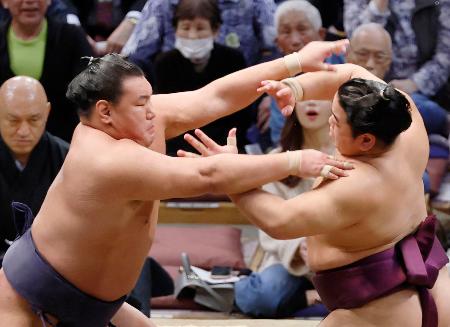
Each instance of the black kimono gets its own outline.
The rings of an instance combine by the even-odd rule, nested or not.
[[[5,240],[13,241],[16,236],[16,228],[13,219],[11,204],[12,200],[27,204],[31,209],[34,215],[37,214],[45,198],[47,191],[60,169],[63,163],[69,147],[68,143],[57,137],[45,132],[36,146],[33,150],[26,166],[22,171],[17,167],[14,159],[9,149],[0,137],[0,256],[4,253],[9,246]]]

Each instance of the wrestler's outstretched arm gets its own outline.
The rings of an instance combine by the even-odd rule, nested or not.
[[[290,200],[286,200],[276,195],[257,189],[252,190],[245,193],[230,195],[230,197],[251,222],[259,227],[272,237],[280,239],[288,239],[323,233],[344,228],[356,223],[360,216],[351,214],[345,216],[347,220],[339,219],[329,220],[336,215],[335,208],[350,208],[355,194],[362,194],[368,187],[364,181],[355,186],[354,183],[346,183],[346,178],[339,178],[338,184],[330,183],[321,187],[320,189],[304,193]],[[195,133],[198,139],[189,134],[185,134],[185,140],[195,148],[200,154],[196,154],[179,150],[178,155],[184,157],[220,157],[216,154],[231,153],[236,153],[238,149],[230,144],[220,146],[201,131],[197,129]],[[232,129],[229,134],[229,139],[234,137]],[[266,156],[248,156],[255,159]],[[360,174],[355,169],[351,174]],[[249,174],[258,174],[256,170]],[[303,150],[306,152],[315,150]]]
[[[230,196],[244,214],[255,224],[275,238],[289,238],[326,233],[353,225],[361,218],[358,214],[352,212],[352,202],[359,196],[364,194],[371,185],[365,185],[367,179],[359,169],[352,171],[353,179],[341,179],[335,182],[326,184],[318,189],[306,192],[292,199],[285,201],[270,194],[257,190]],[[305,74],[295,78],[303,89],[303,99],[333,99],[340,85],[352,78],[361,78],[382,81],[363,68],[355,65],[345,64],[347,65],[337,65],[335,72],[320,72]],[[407,98],[411,105],[412,124],[399,138],[395,145],[397,151],[402,151],[406,160],[415,161],[420,161],[419,155],[424,153],[423,148],[428,146],[427,138],[422,119],[413,101],[408,95],[403,93]],[[295,102],[292,88],[283,83],[272,81],[265,81],[259,90],[275,96],[280,107],[288,112],[292,111]],[[346,217],[344,221],[329,218],[336,216],[335,212],[336,208],[349,211],[348,214],[337,216]],[[376,210],[375,206],[366,210]],[[350,182],[357,179],[358,183]]]
[[[237,111],[249,105],[261,94],[255,91],[263,79],[273,79],[277,80],[289,77],[289,72],[284,58],[272,61],[247,68],[231,74],[217,80],[196,91],[154,95],[152,100],[155,114],[161,117],[162,123],[165,127],[165,134],[167,140],[184,132],[204,125],[219,118]],[[343,53],[348,40],[341,40],[334,42],[311,42],[298,52],[300,58],[302,71],[333,70],[333,66],[323,63],[324,59],[334,53]],[[292,68],[298,67],[296,56],[292,56],[289,62]]]
[[[340,86],[345,82],[354,78],[359,78],[386,83],[359,65],[347,64],[342,65],[335,65],[335,71],[331,72],[316,72],[304,74],[294,78],[295,83],[284,83],[277,81],[262,81],[258,92],[266,92],[275,98],[279,106],[284,112],[288,114],[292,112],[295,102],[293,89],[297,86],[303,90],[303,100],[319,99],[326,100],[330,100],[334,98]],[[401,93],[406,97],[410,104],[410,110],[412,122],[409,128],[399,136],[399,142],[396,142],[396,147],[402,147],[403,151],[406,155],[405,160],[416,160],[423,153],[428,153],[428,139],[421,115],[413,101],[409,95],[397,89]],[[302,93],[301,89],[297,94],[298,95]]]
[[[343,161],[337,160],[321,152],[314,150],[301,150],[278,154],[250,156],[248,155],[224,154],[203,158],[179,158],[166,156],[143,147],[137,147],[132,140],[121,140],[109,148],[111,155],[97,165],[96,176],[104,181],[103,185],[116,194],[118,199],[135,200],[159,200],[178,197],[188,197],[201,195],[206,193],[229,194],[243,192],[275,180],[279,180],[291,175],[304,177],[319,176],[324,165],[333,165],[328,178],[336,178],[347,175],[346,169],[352,168]]]
[[[341,85],[347,81],[354,78],[359,78],[378,81],[384,83],[386,83],[362,67],[354,64],[343,64],[339,65],[334,65],[334,71],[320,71],[303,74],[294,78],[295,80],[302,89],[303,93],[302,100],[332,100]],[[263,80],[260,84],[257,92],[265,92],[274,97],[277,101],[280,108],[288,115],[292,113],[295,103],[294,95],[291,88],[279,81],[269,80]],[[411,112],[413,123],[417,123],[421,128],[423,124],[422,118],[413,101],[407,94],[399,90],[407,98],[411,105]]]

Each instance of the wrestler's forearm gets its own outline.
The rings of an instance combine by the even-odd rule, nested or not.
[[[283,239],[292,238],[292,232],[295,238],[302,236],[300,231],[291,230],[291,233],[287,233],[287,217],[283,208],[286,202],[285,200],[275,195],[259,190],[254,189],[250,191],[238,194],[228,195],[242,213],[248,218],[251,223],[257,226],[270,236],[276,239]]]
[[[199,90],[191,92],[182,92],[176,94],[176,100],[164,114],[168,115],[166,135],[166,138],[170,138],[189,130],[203,126],[217,119],[233,113],[246,107],[256,100],[261,94],[256,91],[259,86],[261,81],[265,79],[282,79],[287,78],[289,74],[285,65],[283,59],[279,59],[254,66],[238,71],[212,82]],[[167,98],[163,101],[167,103],[174,100],[172,93],[171,95],[161,95]],[[176,107],[176,111],[171,109]]]
[[[332,100],[335,94],[343,83],[353,78],[362,78],[381,81],[380,79],[363,68],[359,66],[351,64],[343,64],[339,65],[334,65],[337,71],[328,71],[309,73],[295,77],[303,89],[303,100]]]
[[[214,81],[201,89],[201,97],[212,100],[217,105],[212,108],[207,104],[204,105],[204,109],[208,109],[207,115],[209,115],[208,119],[215,119],[219,116],[227,115],[249,105],[261,95],[256,91],[263,79],[283,79],[289,76],[284,60],[281,58],[275,60],[250,67],[236,72]],[[206,114],[203,110],[200,114]]]
[[[209,192],[221,194],[232,194],[244,192],[270,182],[282,179],[288,176],[292,173],[292,166],[289,161],[288,157],[288,153],[280,153],[261,156],[262,155],[249,156],[251,155],[237,155],[223,154],[210,157],[204,159],[206,163],[201,170],[202,176],[208,178]]]

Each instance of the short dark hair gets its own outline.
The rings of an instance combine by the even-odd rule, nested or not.
[[[105,100],[116,104],[122,94],[122,90],[123,80],[129,77],[137,77],[144,76],[143,71],[136,65],[126,60],[120,55],[113,53],[99,58],[91,58],[87,67],[70,82],[65,96],[76,105],[79,115],[84,116],[88,116],[93,105],[100,100]]]
[[[347,120],[352,130],[353,137],[366,133],[373,134],[378,139],[384,142],[386,146],[391,145],[399,134],[409,128],[412,121],[410,111],[410,104],[405,96],[393,87],[389,85],[376,81],[355,78],[348,81],[339,87],[338,94],[339,103],[347,114]]]
[[[185,19],[192,20],[198,17],[206,19],[210,22],[212,30],[214,31],[218,30],[222,22],[220,14],[220,10],[216,0],[181,0],[177,6],[175,10],[172,22],[173,26],[176,28],[179,21]]]

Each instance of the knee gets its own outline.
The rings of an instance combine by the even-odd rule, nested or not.
[[[278,307],[278,301],[271,296],[271,289],[273,289],[273,282],[264,281],[260,273],[253,273],[248,277],[240,281],[235,284],[235,305],[245,314],[257,317],[262,316],[271,317],[275,315],[276,308]]]

